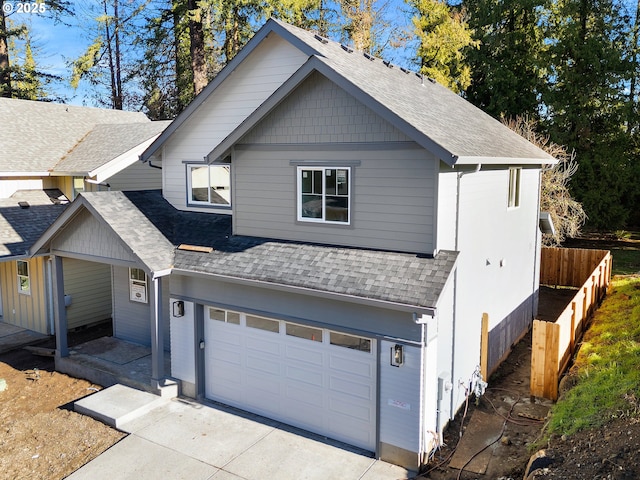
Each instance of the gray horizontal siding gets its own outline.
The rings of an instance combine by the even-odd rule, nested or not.
[[[153,168],[146,164],[139,162],[135,163],[118,173],[114,175],[107,180],[111,190],[119,190],[123,191],[136,190],[146,190],[161,189],[162,185],[162,170]]]
[[[436,160],[424,150],[412,147],[409,138],[352,96],[318,73],[314,73],[242,139],[234,158],[234,233],[239,234],[390,250],[431,253],[434,245],[433,222]],[[305,161],[341,163],[352,166],[351,226],[297,222],[296,163]]]
[[[349,150],[328,152],[315,150],[285,151],[261,151],[256,147],[238,151],[234,160],[235,187],[234,192],[234,232],[238,234],[391,250],[427,253],[433,251],[434,173],[435,163],[423,149],[364,151]],[[307,160],[321,161],[328,159],[347,163],[356,161],[360,164],[352,167],[352,221],[350,226],[316,224],[297,222],[296,201],[296,166],[290,163]]]
[[[387,336],[414,341],[421,341],[421,327],[413,322],[411,314],[334,300],[243,285],[228,283],[196,277],[173,274],[171,280],[171,296],[187,298],[205,305],[219,305],[233,310],[258,313],[270,317],[301,322],[312,322],[330,328],[371,336]]]

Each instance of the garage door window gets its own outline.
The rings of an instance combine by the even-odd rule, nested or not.
[[[290,323],[286,323],[286,334],[290,336],[301,338],[318,342],[322,342],[322,331],[323,330]]]
[[[262,317],[258,317],[246,315],[246,326],[252,328],[278,333],[279,333],[279,321],[267,319]]]
[[[213,320],[239,325],[240,323],[240,316],[238,313],[229,311],[215,309],[213,308],[209,308],[209,316],[211,320]]]
[[[367,352],[371,352],[371,340],[361,337],[347,335],[335,332],[330,332],[330,343],[333,345],[347,348],[360,351]]]

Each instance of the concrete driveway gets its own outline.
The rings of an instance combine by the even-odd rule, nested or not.
[[[376,460],[362,453],[337,443],[332,443],[278,423],[223,407],[205,405],[176,399],[160,399],[156,396],[144,397],[139,392],[117,385],[84,399],[85,410],[101,410],[112,413],[94,415],[128,433],[127,437],[68,477],[71,480],[92,479],[127,480],[186,479],[239,480],[300,479],[391,480],[408,478],[413,474],[400,467]],[[149,408],[138,415],[127,414],[125,405],[134,397],[138,399],[149,398]],[[109,407],[110,398],[120,400]]]

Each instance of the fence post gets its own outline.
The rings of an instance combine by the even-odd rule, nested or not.
[[[489,323],[489,317],[488,313],[482,313],[481,336],[481,356],[480,360],[481,374],[485,382],[488,378],[488,351],[489,343],[488,339]]]

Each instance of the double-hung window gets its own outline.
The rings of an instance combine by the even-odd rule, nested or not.
[[[508,197],[508,208],[515,208],[520,206],[520,189],[521,167],[513,167],[509,169],[509,174]]]
[[[221,165],[187,165],[188,187],[188,200],[190,205],[195,205],[227,207],[231,207],[231,166],[227,164]]]
[[[26,261],[18,260],[17,263],[18,292],[26,295],[30,295],[30,286],[29,263]]]
[[[351,182],[351,174],[350,167],[305,167],[297,168],[298,199],[298,211],[297,215],[298,221],[344,224],[350,224]]]

